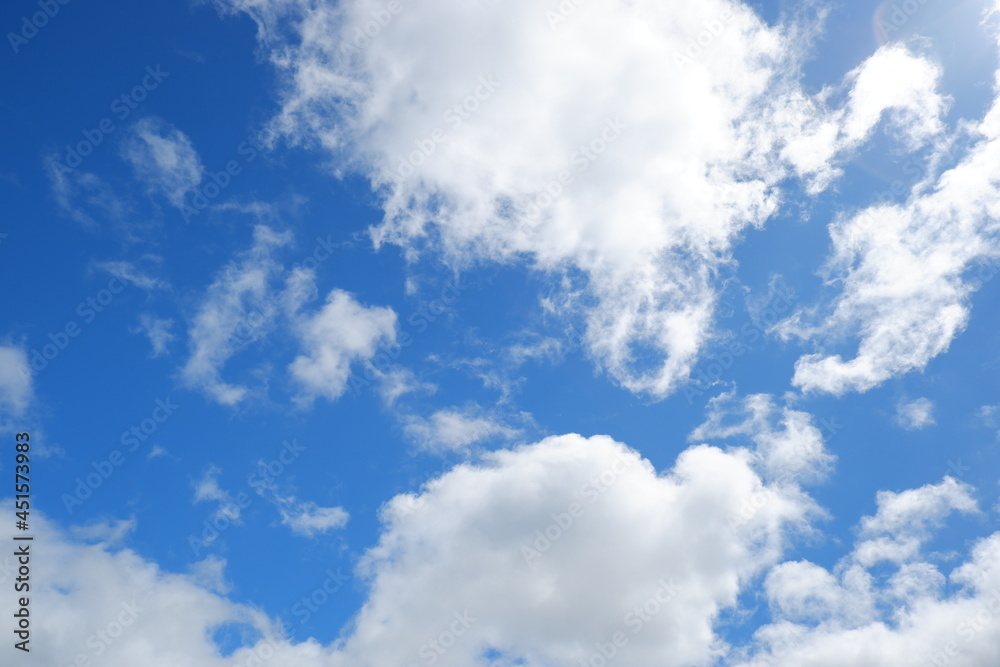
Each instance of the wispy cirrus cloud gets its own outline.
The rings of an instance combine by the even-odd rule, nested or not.
[[[249,388],[224,381],[221,376],[221,368],[242,347],[266,334],[279,310],[272,296],[272,284],[281,274],[281,265],[271,256],[274,251],[291,243],[291,233],[280,233],[264,226],[256,226],[252,246],[221,270],[207,289],[188,330],[189,354],[180,374],[186,384],[204,391],[220,403],[231,406],[240,403],[248,394]],[[254,325],[245,336],[240,326],[245,328],[252,315]]]
[[[520,431],[504,423],[477,404],[440,409],[425,417],[414,414],[406,415],[403,419],[405,434],[423,449],[434,452],[446,452],[467,451],[469,447],[485,441],[496,440],[508,440],[518,435]]]
[[[150,190],[164,196],[174,207],[183,208],[186,196],[200,184],[204,170],[197,152],[188,136],[182,131],[160,118],[148,117],[137,122],[131,127],[122,147],[122,156],[131,166],[137,178],[144,182]]]

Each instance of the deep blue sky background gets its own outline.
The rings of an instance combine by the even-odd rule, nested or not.
[[[183,326],[212,277],[252,240],[253,217],[234,212],[204,211],[189,224],[162,198],[145,192],[121,157],[121,137],[130,124],[144,117],[162,117],[187,134],[210,172],[239,157],[237,147],[278,111],[276,72],[260,58],[253,22],[243,16],[221,19],[211,7],[154,0],[140,3],[68,3],[17,55],[7,49],[0,72],[0,192],[4,205],[0,259],[7,287],[0,292],[0,336],[35,351],[73,320],[83,331],[36,376],[38,439],[52,454],[38,465],[37,507],[65,526],[134,515],[139,523],[126,544],[168,570],[183,571],[208,553],[226,558],[232,596],[278,615],[323,581],[327,568],[351,571],[360,555],[379,539],[379,505],[462,459],[419,452],[372,389],[303,411],[291,407],[292,388],[276,373],[265,400],[237,410],[220,406],[181,386],[177,372],[187,349]],[[808,397],[795,406],[843,427],[827,443],[838,459],[834,474],[811,492],[831,514],[821,539],[796,545],[789,555],[830,566],[849,549],[858,517],[873,513],[876,491],[910,488],[937,481],[959,460],[970,467],[962,478],[979,489],[984,508],[997,502],[998,433],[976,416],[981,406],[1000,402],[998,375],[1000,340],[1000,281],[992,279],[974,297],[974,317],[947,354],[931,361],[926,370],[891,380],[863,395]],[[281,210],[275,227],[293,231],[296,245],[280,253],[287,267],[313,252],[318,237],[349,243],[317,270],[320,294],[339,286],[363,303],[391,306],[404,319],[446,284],[450,273],[433,256],[409,267],[395,246],[374,251],[364,232],[382,216],[362,179],[335,180],[325,169],[322,155],[282,145],[246,165],[217,201],[266,201]],[[707,400],[735,385],[741,393],[784,392],[801,347],[763,336],[719,378],[724,381],[690,400],[681,392],[657,403],[616,388],[576,343],[557,361],[530,362],[510,374],[522,378],[504,411],[529,413],[520,441],[559,433],[607,434],[636,448],[664,471],[688,444],[686,436],[704,420]],[[793,193],[764,231],[748,231],[737,251],[717,324],[739,340],[742,326],[753,319],[747,302],[765,297],[775,274],[806,304],[826,292],[816,272],[830,248],[826,226],[840,209],[864,205],[899,178],[907,187],[916,179],[889,139],[880,134],[851,165],[834,190],[815,198]],[[499,350],[529,329],[560,338],[564,327],[545,318],[536,300],[550,279],[518,267],[476,266],[462,276],[470,287],[397,360],[439,390],[404,400],[420,414],[473,401],[490,407],[501,397],[462,367],[461,360],[480,358],[500,364]],[[187,543],[213,511],[212,503],[193,504],[193,483],[212,465],[220,467],[219,486],[238,494],[260,459],[274,459],[289,438],[308,449],[279,479],[283,490],[325,506],[342,505],[352,516],[346,528],[312,540],[288,534],[272,505],[254,494],[242,521],[197,557]],[[142,81],[146,66],[161,67],[170,76],[86,158],[81,169],[103,177],[125,208],[120,218],[92,205],[93,228],[71,219],[55,200],[46,163],[111,114],[110,102]],[[859,2],[835,8],[804,75],[812,88],[835,83],[878,46],[871,24],[878,3]],[[979,117],[990,97],[990,73],[996,65],[984,37],[965,38],[941,22],[941,41],[934,47],[946,66],[945,88],[954,98],[950,119]],[[59,499],[120,445],[120,434],[151,415],[156,400],[169,398],[181,407],[71,516]],[[152,267],[171,287],[150,292],[130,285],[91,323],[83,323],[76,306],[108,285],[110,276],[96,266],[111,260]],[[304,626],[287,616],[293,636],[331,641],[364,601],[363,582],[354,580]],[[279,332],[238,355],[226,367],[227,378],[251,377],[271,354],[278,369],[294,352],[286,333]],[[133,331],[142,312],[176,320],[169,356],[151,359],[148,340]],[[997,528],[995,515],[953,520],[937,548],[964,552],[969,540]],[[936,426],[907,432],[893,422],[897,401],[922,397],[935,401]],[[33,5],[19,1],[0,8],[0,26],[14,26]],[[754,3],[772,21],[786,3]],[[419,276],[422,287],[412,295],[403,289],[407,276]],[[919,16],[906,30],[935,25]],[[168,453],[148,460],[152,444]]]

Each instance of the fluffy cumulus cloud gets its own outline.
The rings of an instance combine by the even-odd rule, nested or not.
[[[720,611],[734,606],[740,590],[749,580],[778,559],[790,530],[804,525],[816,507],[793,487],[768,487],[755,470],[752,452],[698,445],[683,452],[671,470],[660,473],[633,450],[606,437],[567,435],[549,438],[536,444],[487,454],[480,464],[459,466],[426,486],[419,497],[398,496],[384,508],[385,533],[363,562],[361,571],[372,576],[370,595],[336,664],[420,664],[434,654],[441,665],[487,664],[484,655],[503,655],[500,664],[579,665],[620,634],[615,663],[623,665],[698,665],[725,653],[725,645],[712,628]],[[770,499],[740,526],[730,522],[748,497],[771,491]],[[592,575],[597,564],[621,562],[627,553],[628,568],[604,568],[599,579]],[[461,635],[445,650],[442,635]],[[456,616],[467,622],[451,625]]]
[[[45,544],[45,549],[32,550],[31,635],[30,652],[19,665],[97,665],[116,667],[141,664],[156,667],[172,667],[183,664],[205,667],[235,667],[249,664],[263,656],[272,658],[276,664],[320,665],[317,646],[307,642],[293,647],[281,639],[277,627],[258,610],[234,603],[208,589],[205,574],[184,575],[169,573],[129,549],[113,551],[105,544],[86,545],[68,537],[35,512],[32,516],[36,544]],[[233,625],[247,628],[250,636],[259,638],[225,659],[211,638],[214,630]],[[17,574],[10,556],[0,569],[0,576],[8,584]],[[1,603],[4,617],[12,619],[14,598],[8,594]]]
[[[382,538],[361,560],[357,573],[368,584],[368,597],[343,640],[325,648],[310,642],[293,644],[279,637],[267,617],[219,596],[225,580],[220,561],[195,565],[192,576],[166,574],[131,551],[79,544],[39,521],[39,537],[48,546],[33,563],[39,584],[32,601],[41,610],[33,639],[43,648],[45,664],[71,664],[77,654],[95,651],[88,636],[116,623],[114,637],[102,651],[102,665],[151,664],[244,665],[253,652],[273,652],[277,664],[342,666],[395,664],[486,665],[502,654],[502,664],[575,665],[615,641],[619,665],[698,665],[728,651],[713,627],[721,610],[733,607],[742,588],[778,561],[790,535],[816,515],[815,505],[788,480],[772,488],[759,476],[754,455],[748,449],[695,446],[684,451],[670,470],[659,472],[634,450],[605,436],[564,435],[514,449],[488,453],[427,483],[417,494],[398,495],[382,508]],[[224,659],[210,640],[214,629],[236,622],[251,628],[251,645]],[[765,492],[770,500],[738,527],[727,522],[747,498]],[[213,470],[196,484],[196,497],[226,503]],[[307,506],[302,522],[317,531],[330,520]],[[628,557],[629,568],[611,568],[600,580],[593,577],[594,567]]]
[[[139,664],[241,667],[259,661],[308,667],[353,667],[357,665],[522,665],[560,667],[599,664],[606,653],[620,666],[729,664],[800,666],[936,664],[982,667],[1000,659],[1000,533],[975,543],[965,561],[942,573],[936,557],[925,554],[935,531],[953,512],[976,513],[972,488],[951,479],[909,491],[879,493],[876,514],[861,519],[856,547],[830,570],[807,561],[782,560],[789,542],[821,514],[791,474],[769,483],[766,452],[732,443],[725,449],[699,443],[683,451],[670,469],[659,471],[632,449],[605,436],[562,435],[514,449],[492,452],[428,482],[418,493],[398,495],[382,508],[382,536],[360,561],[356,573],[367,585],[367,599],[340,639],[329,646],[283,639],[277,624],[258,611],[229,601],[222,560],[195,563],[189,575],[169,574],[130,550],[79,543],[36,518],[38,536],[46,546],[33,561],[35,618],[33,641],[41,664],[71,664],[81,654],[108,667]],[[760,582],[771,619],[744,646],[726,642],[721,613],[738,608],[740,596]],[[799,443],[805,456],[823,461],[811,423],[798,421],[800,414],[773,407],[760,441]],[[224,626],[241,626],[246,645],[225,657],[211,637]],[[752,421],[764,398],[735,405],[734,422]],[[816,464],[796,467],[809,479]],[[87,533],[102,540],[108,530]],[[11,577],[9,557],[3,575]]]
[[[151,117],[137,121],[123,145],[122,155],[131,166],[138,178],[146,183],[150,190],[162,194],[174,207],[183,207],[186,196],[200,184],[204,170],[198,154],[187,135],[162,119]]]
[[[742,667],[782,666],[825,667],[848,664],[870,666],[911,665],[980,667],[1000,662],[1000,532],[974,543],[968,560],[943,574],[936,559],[923,549],[937,526],[952,512],[976,512],[970,488],[948,478],[940,483],[898,493],[879,493],[877,514],[862,520],[855,550],[829,570],[807,561],[786,562],[772,569],[766,578],[765,593],[774,621],[758,630],[743,659],[732,661]]]
[[[586,321],[585,341],[593,357],[618,383],[636,392],[665,397],[685,379],[710,336],[718,274],[740,234],[763,224],[781,202],[779,184],[793,174],[818,192],[837,175],[837,161],[866,140],[878,122],[889,122],[907,145],[917,145],[940,131],[938,117],[945,104],[933,91],[936,68],[899,46],[886,46],[844,79],[845,100],[834,106],[829,90],[811,96],[798,84],[801,37],[808,29],[767,26],[746,5],[725,1],[564,3],[561,10],[526,0],[512,2],[407,4],[391,14],[379,0],[344,3],[261,0],[231,0],[230,5],[254,17],[275,64],[288,76],[287,97],[272,129],[293,141],[322,145],[334,154],[339,168],[365,173],[382,197],[384,220],[371,231],[377,244],[400,243],[414,257],[428,248],[458,265],[481,260],[527,263],[567,286],[552,303],[565,313],[581,313]],[[605,48],[592,48],[597,34]]]

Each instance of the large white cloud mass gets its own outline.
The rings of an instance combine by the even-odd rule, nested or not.
[[[341,642],[322,649],[314,643],[292,645],[279,637],[275,624],[263,615],[202,588],[193,577],[166,574],[128,550],[111,553],[103,547],[77,544],[45,523],[40,530],[32,603],[36,614],[35,639],[47,664],[70,664],[77,653],[87,652],[89,635],[117,618],[124,603],[143,610],[103,653],[101,665],[240,665],[247,652],[223,659],[210,639],[213,628],[234,623],[248,624],[286,656],[274,664],[329,665],[447,665],[508,664],[521,658],[531,665],[575,665],[612,645],[621,665],[698,665],[729,650],[713,627],[721,610],[732,608],[747,584],[778,562],[791,536],[820,513],[790,475],[770,486],[759,476],[767,458],[750,449],[697,445],[683,452],[672,469],[661,473],[635,451],[605,436],[563,435],[515,449],[486,453],[479,462],[459,465],[414,494],[399,495],[383,507],[384,534],[359,565],[358,573],[369,585],[368,599]],[[769,431],[800,443],[806,457],[826,457],[806,414],[785,412],[784,423],[768,422]],[[764,498],[750,514],[744,509],[756,498]],[[503,654],[502,662],[490,663],[487,655]]]
[[[909,491],[879,493],[876,514],[861,520],[856,547],[831,570],[806,561],[785,560],[783,554],[823,513],[797,483],[812,478],[828,458],[813,420],[803,413],[775,406],[769,397],[751,397],[735,404],[735,430],[759,443],[751,447],[695,445],[682,452],[669,470],[658,471],[635,451],[605,436],[561,435],[459,465],[414,493],[397,496],[384,506],[382,537],[360,562],[355,573],[368,589],[366,602],[338,640],[330,645],[285,639],[278,621],[227,598],[222,561],[210,560],[187,575],[169,574],[130,550],[80,543],[39,520],[32,566],[33,659],[37,665],[69,665],[81,655],[105,667],[193,665],[227,667],[273,664],[307,667],[524,665],[554,667],[609,664],[630,666],[726,664],[804,666],[920,664],[943,654],[950,666],[983,667],[1000,659],[1000,533],[976,543],[967,560],[942,573],[939,556],[927,552],[934,532],[952,512],[977,513],[972,488],[951,479]],[[741,609],[741,597],[761,584],[771,618],[746,646],[728,643],[722,612]],[[211,637],[222,627],[242,628],[245,646],[225,657]],[[15,559],[7,557],[1,574],[7,582],[16,574]],[[726,437],[710,420],[702,430],[709,437]]]
[[[256,18],[263,47],[288,81],[282,110],[272,126],[277,135],[330,150],[337,172],[356,171],[366,175],[381,198],[385,219],[371,230],[376,244],[397,243],[414,256],[427,249],[443,253],[456,266],[477,261],[520,262],[563,280],[558,303],[563,312],[584,314],[586,344],[595,361],[626,389],[659,397],[670,394],[686,377],[711,336],[718,275],[740,234],[763,225],[781,203],[781,183],[798,176],[811,192],[823,191],[838,175],[843,158],[867,140],[878,123],[889,122],[905,145],[916,147],[938,136],[947,101],[934,91],[940,73],[934,64],[898,45],[886,45],[848,75],[839,88],[811,94],[801,86],[799,68],[810,26],[767,26],[747,6],[727,0],[539,4],[531,1],[410,3],[363,0],[347,3],[264,0],[233,0],[228,4]]]

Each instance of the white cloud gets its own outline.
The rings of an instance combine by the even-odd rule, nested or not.
[[[432,653],[440,667],[488,664],[484,654],[495,649],[509,662],[567,667],[578,664],[619,631],[630,639],[615,661],[624,667],[703,664],[728,652],[714,628],[720,612],[734,607],[741,590],[779,560],[789,536],[817,515],[817,508],[790,479],[771,487],[753,470],[753,453],[743,448],[690,447],[670,470],[660,472],[633,450],[605,436],[564,435],[514,449],[487,453],[477,462],[460,465],[424,486],[417,504],[409,493],[398,496],[382,507],[383,533],[358,566],[368,585],[367,600],[340,640],[325,648],[311,641],[293,645],[278,637],[271,620],[212,591],[226,590],[222,561],[215,559],[193,565],[192,576],[168,574],[128,550],[110,554],[107,546],[80,547],[40,522],[38,537],[48,546],[33,563],[39,586],[32,601],[48,611],[33,628],[45,664],[71,661],[105,617],[113,621],[125,601],[143,611],[102,657],[103,666],[152,665],[246,666],[248,648],[223,659],[210,641],[214,629],[229,623],[245,622],[264,635],[275,664],[335,667],[424,664]],[[742,527],[726,530],[727,519],[750,497],[763,491],[771,498]],[[196,498],[226,501],[211,469],[196,486]],[[329,522],[329,512],[287,498],[289,504],[316,518],[309,526]],[[445,632],[457,632],[455,644],[442,654],[433,644]],[[656,612],[640,620],[633,608],[654,605]],[[628,567],[606,568],[614,562],[628,562]]]
[[[111,274],[126,282],[131,283],[144,290],[152,290],[165,289],[169,287],[167,282],[144,271],[131,262],[123,261],[109,261],[97,264],[97,268]]]
[[[533,335],[529,332],[525,332],[524,336],[525,340],[506,347],[505,354],[514,366],[518,367],[529,361],[544,360],[555,362],[561,360],[565,352],[566,345],[563,339],[551,337],[544,337]]]
[[[60,208],[71,218],[85,227],[92,229],[97,227],[98,223],[94,216],[98,214],[117,221],[122,220],[130,210],[126,204],[107,182],[94,174],[77,170],[69,170],[54,159],[49,159],[45,163],[51,185],[53,195]]]
[[[822,479],[833,465],[834,457],[825,451],[824,436],[811,415],[785,407],[779,409],[771,396],[764,394],[751,395],[741,399],[733,391],[714,398],[710,401],[707,421],[690,435],[692,442],[707,439],[731,439],[737,436],[748,437],[755,445],[755,451],[766,477],[771,480],[794,479]]]
[[[190,140],[183,132],[161,119],[150,117],[139,121],[131,128],[122,150],[123,156],[132,167],[137,177],[148,185],[150,189],[164,196],[174,207],[183,208],[186,195],[199,185],[204,171],[199,157]]]
[[[218,477],[222,471],[217,466],[209,466],[202,475],[200,479],[194,482],[194,504],[208,501],[218,503],[212,518],[225,518],[234,523],[241,523],[241,511],[240,506],[228,491],[221,488],[218,483]]]
[[[410,415],[404,419],[404,430],[407,436],[416,442],[421,448],[431,451],[464,451],[473,445],[484,441],[498,438],[509,439],[518,435],[519,431],[503,424],[477,405],[471,405],[461,408],[456,407],[438,410],[426,418],[415,415]]]
[[[177,337],[171,332],[175,320],[168,318],[158,318],[148,313],[144,313],[139,315],[139,323],[137,328],[131,329],[132,333],[144,333],[151,343],[151,356],[155,358],[169,354],[168,346]]]
[[[936,423],[933,416],[934,402],[927,398],[919,398],[911,401],[901,401],[897,404],[896,419],[896,423],[906,430],[918,430]]]
[[[76,538],[86,541],[98,541],[111,546],[119,544],[127,535],[135,530],[137,522],[134,516],[129,519],[99,521],[71,527],[70,531]]]
[[[862,520],[857,548],[830,571],[806,561],[780,561],[790,537],[819,514],[791,477],[771,485],[753,469],[761,454],[736,445],[724,450],[700,444],[684,450],[670,470],[658,471],[635,451],[604,436],[563,435],[515,449],[488,453],[479,462],[462,464],[424,486],[418,497],[404,493],[382,507],[383,534],[358,567],[368,586],[366,601],[340,639],[328,646],[282,640],[276,624],[260,612],[225,599],[224,561],[215,557],[192,565],[190,575],[170,574],[131,551],[74,543],[38,515],[35,532],[48,548],[33,556],[33,604],[46,611],[33,622],[33,649],[44,664],[70,664],[78,653],[92,658],[86,639],[127,609],[138,611],[100,659],[105,666],[194,664],[204,667],[245,667],[253,651],[266,662],[313,667],[425,664],[431,655],[440,667],[513,664],[577,667],[621,631],[626,639],[613,661],[623,667],[715,664],[802,667],[917,665],[947,651],[948,665],[979,667],[1000,661],[1000,532],[975,544],[970,557],[946,576],[922,556],[921,547],[949,513],[974,511],[969,488],[952,480],[908,491],[879,494],[877,514]],[[758,630],[748,647],[728,646],[721,634],[733,621],[721,618],[761,576],[773,620]],[[894,562],[890,576],[870,572],[865,544],[878,537],[917,539],[919,546]],[[224,658],[211,640],[215,630],[227,624],[248,624],[250,646]],[[728,517],[762,493],[768,498],[742,525],[727,529]],[[6,615],[12,599],[0,601]],[[437,642],[444,632],[455,641]],[[638,616],[636,606],[654,610]]]
[[[981,406],[977,413],[980,418],[987,427],[994,429],[1000,428],[1000,405],[984,405],[986,406]],[[997,430],[997,436],[1000,440],[1000,430]]]
[[[200,586],[212,592],[224,595],[230,592],[232,587],[225,577],[226,559],[211,555],[191,565],[189,570],[194,581]]]
[[[153,445],[146,457],[148,460],[162,456],[169,456],[169,453],[166,449],[159,445]]]
[[[762,506],[744,529],[726,530],[730,518],[747,498],[766,487],[751,467],[749,451],[737,448],[730,452],[702,445],[684,451],[671,471],[660,474],[635,452],[606,437],[565,435],[528,446],[486,454],[481,464],[460,466],[427,485],[419,499],[399,495],[384,507],[385,533],[361,565],[372,577],[371,593],[336,664],[410,664],[448,624],[454,612],[467,613],[478,620],[438,662],[442,665],[486,664],[478,658],[490,648],[502,653],[508,663],[522,657],[528,664],[577,665],[619,629],[629,636],[628,646],[614,660],[622,666],[701,664],[726,651],[711,627],[720,610],[733,607],[741,587],[779,557],[789,530],[815,514],[812,503],[795,492],[794,485],[773,488],[773,501]],[[637,635],[625,624],[629,611],[656,595],[661,579],[676,584],[677,592]],[[608,569],[606,563],[627,562],[629,567]]]
[[[922,554],[923,545],[951,511],[972,512],[976,509],[968,487],[946,477],[944,482],[898,493],[880,492],[878,513],[861,521],[859,540],[853,552],[829,570],[805,561],[781,563],[768,574],[765,589],[774,621],[757,630],[751,649],[743,653],[745,660],[731,661],[741,667],[831,667],[835,665],[868,665],[874,667],[901,665],[947,665],[955,667],[979,667],[1000,662],[1000,532],[976,542],[967,561],[945,575]],[[893,566],[888,574],[884,570],[886,561]],[[882,563],[882,572],[871,568]]]
[[[262,638],[252,647],[257,650],[256,659],[274,652],[273,663],[321,667],[320,648],[312,641],[292,647],[281,638],[279,627],[254,607],[237,604],[204,588],[208,581],[203,571],[193,576],[169,573],[129,549],[110,551],[106,545],[85,545],[67,537],[37,512],[32,515],[36,544],[46,544],[46,549],[32,549],[31,629],[30,664],[44,665],[99,664],[104,667],[197,665],[201,667],[245,667],[251,659],[252,649],[240,649],[225,659],[211,639],[215,629],[228,624],[246,624]],[[6,618],[13,618],[15,597],[9,595],[0,600],[0,610]]]
[[[412,393],[434,393],[437,389],[436,385],[418,380],[414,373],[408,368],[391,368],[386,373],[373,368],[373,372],[378,381],[378,390],[380,396],[387,407],[393,407],[399,398]]]
[[[26,350],[21,346],[0,344],[0,427],[6,428],[10,419],[23,417],[33,398],[33,378]]]
[[[779,183],[794,173],[821,189],[837,173],[834,163],[859,146],[884,117],[910,146],[938,132],[943,100],[932,92],[936,68],[896,46],[886,47],[847,78],[849,96],[842,109],[828,108],[829,89],[811,97],[798,85],[802,31],[768,26],[744,5],[723,0],[658,3],[609,2],[580,6],[553,30],[543,7],[529,0],[508,1],[501,16],[492,7],[453,0],[433,5],[409,5],[361,49],[352,43],[382,4],[376,0],[346,3],[232,0],[259,22],[261,41],[288,78],[287,99],[273,128],[293,141],[323,146],[338,156],[337,168],[363,172],[384,197],[385,220],[371,231],[377,244],[399,243],[412,258],[424,250],[441,251],[455,266],[482,259],[528,263],[555,278],[583,276],[547,302],[565,313],[582,313],[586,321],[585,341],[592,356],[617,382],[633,391],[664,397],[687,377],[711,332],[716,276],[742,232],[762,225],[780,204]],[[683,55],[705,33],[709,41],[692,60]],[[598,33],[605,48],[591,48]]]
[[[866,391],[897,375],[924,368],[930,360],[946,351],[955,337],[964,329],[969,317],[971,296],[981,283],[970,274],[977,268],[1000,257],[1000,189],[993,176],[1000,168],[1000,98],[996,98],[982,120],[959,130],[968,133],[973,145],[953,167],[916,185],[904,204],[878,204],[839,218],[829,226],[834,248],[826,270],[828,281],[843,286],[828,315],[817,325],[807,322],[811,318],[801,313],[784,324],[784,336],[829,338],[838,343],[845,333],[861,338],[855,358],[845,360],[840,354],[815,353],[802,356],[795,365],[794,383],[802,388],[840,394],[849,391]]]
[[[820,192],[842,173],[833,160],[840,153],[858,147],[867,140],[887,112],[905,145],[914,149],[942,133],[944,128],[940,118],[947,109],[948,101],[935,91],[942,72],[939,67],[925,59],[916,57],[900,44],[889,44],[881,48],[846,77],[845,83],[851,85],[846,107],[826,115],[817,113],[818,109],[804,109],[795,104],[780,111],[790,116],[786,119],[801,130],[788,140],[783,148],[783,157],[791,163],[800,176],[810,178],[808,189],[813,195]],[[833,91],[821,93],[821,99]]]
[[[343,507],[322,507],[311,501],[298,501],[294,495],[282,495],[276,482],[259,480],[254,486],[258,495],[268,500],[276,506],[281,517],[281,523],[291,529],[294,534],[310,538],[344,527],[350,519],[349,513]],[[263,460],[259,464],[264,465]]]
[[[190,354],[181,372],[182,377],[188,385],[202,390],[223,405],[235,405],[244,400],[249,390],[245,387],[224,382],[221,377],[221,369],[231,356],[247,344],[259,339],[267,333],[279,311],[278,305],[272,297],[271,282],[279,275],[281,267],[271,256],[273,250],[291,244],[291,233],[278,233],[265,226],[257,226],[254,230],[253,247],[221,270],[207,290],[188,331]]]
[[[299,391],[294,400],[302,406],[310,406],[318,396],[336,400],[346,391],[353,364],[370,361],[382,345],[393,344],[396,333],[396,313],[390,308],[361,305],[351,294],[338,289],[331,290],[324,305],[313,313],[302,309],[316,296],[315,273],[299,266],[287,270],[273,257],[277,249],[292,245],[291,232],[280,233],[259,224],[255,229],[252,247],[222,269],[207,289],[188,331],[190,352],[181,374],[187,385],[200,389],[221,404],[234,406],[245,400],[251,392],[250,387],[223,381],[220,371],[230,358],[250,344],[264,339],[280,326],[286,326],[297,339],[302,351],[287,367]],[[401,379],[379,372],[375,378],[392,382]]]
[[[349,513],[341,507],[321,507],[312,502],[296,502],[293,496],[286,498],[279,498],[280,504],[279,510],[282,517],[282,524],[290,527],[293,533],[307,537],[311,537],[344,527],[349,519]]]
[[[380,344],[394,343],[397,325],[395,312],[391,308],[363,306],[350,294],[341,290],[333,290],[328,295],[325,305],[316,313],[302,317],[297,327],[305,353],[297,357],[289,367],[290,374],[301,384],[300,402],[309,406],[319,395],[335,401],[347,390],[352,363],[372,359]]]
[[[971,487],[947,476],[941,483],[897,493],[885,491],[879,492],[877,499],[878,510],[875,516],[862,518],[859,536],[862,540],[855,548],[855,557],[858,562],[867,567],[883,560],[901,562],[913,557],[930,535],[932,528],[938,527],[953,510],[971,514],[977,510]]]

